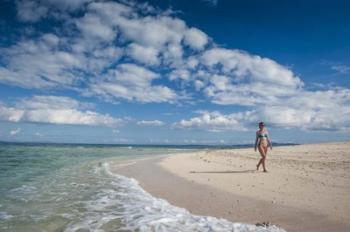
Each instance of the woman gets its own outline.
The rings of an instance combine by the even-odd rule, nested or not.
[[[269,146],[272,151],[272,145],[270,139],[269,140],[267,129],[265,128],[265,124],[262,122],[260,122],[259,125],[259,129],[256,133],[255,150],[256,151],[258,147],[258,149],[261,155],[261,158],[258,164],[257,165],[257,169],[258,171],[261,164],[263,167],[263,171],[266,172],[267,172],[265,164],[265,162],[268,148]]]

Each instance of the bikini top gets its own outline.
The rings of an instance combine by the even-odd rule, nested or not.
[[[268,138],[268,133],[265,131],[261,133],[257,132],[257,136],[260,138]]]

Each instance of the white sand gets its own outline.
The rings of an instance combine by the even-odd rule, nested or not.
[[[221,191],[268,202],[272,204],[297,208],[304,211],[322,215],[333,221],[348,225],[350,225],[350,142],[335,143],[291,146],[285,147],[276,147],[267,154],[267,165],[268,173],[259,172],[255,171],[260,155],[252,149],[241,149],[212,151],[211,150],[193,153],[179,154],[163,159],[160,164],[164,169],[191,182],[209,186]]]

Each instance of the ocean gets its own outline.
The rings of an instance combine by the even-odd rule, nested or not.
[[[194,231],[279,232],[285,231],[274,226],[264,227],[229,221],[209,216],[194,215],[185,209],[171,205],[165,200],[154,197],[141,188],[136,180],[112,173],[110,169],[110,162],[123,164],[134,160],[160,156],[184,151],[184,147],[170,146],[134,146],[112,145],[82,145],[60,144],[22,144],[0,143],[0,231],[27,232],[51,231],[80,232],[94,231],[98,232],[107,231],[156,231]]]

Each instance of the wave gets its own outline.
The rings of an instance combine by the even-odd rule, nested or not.
[[[258,226],[242,223],[235,223],[230,221],[209,216],[204,216],[194,215],[185,209],[171,205],[166,200],[154,197],[143,189],[141,187],[136,180],[112,173],[109,168],[109,164],[107,162],[100,166],[101,170],[111,177],[111,185],[115,188],[106,189],[102,189],[98,194],[96,199],[87,203],[86,208],[91,212],[101,212],[101,214],[96,214],[88,216],[83,220],[69,227],[66,231],[75,231],[81,229],[99,230],[105,224],[112,220],[118,219],[121,222],[119,230],[142,231],[153,231],[155,232],[166,231],[177,232],[212,231],[257,232],[286,232],[285,230],[274,226]],[[109,208],[115,210],[107,213]],[[116,213],[115,209],[116,205],[118,209]]]

